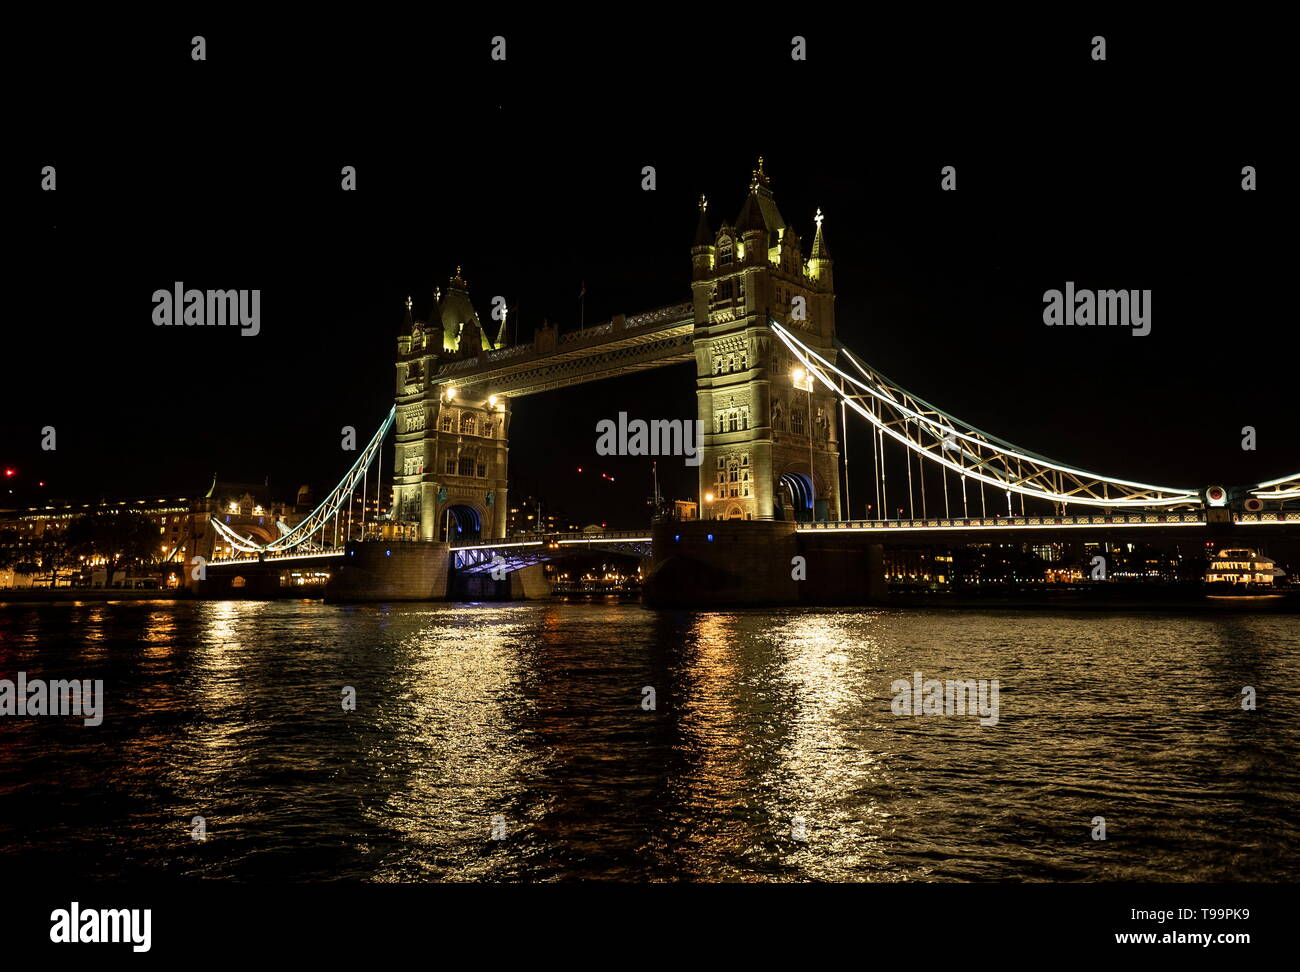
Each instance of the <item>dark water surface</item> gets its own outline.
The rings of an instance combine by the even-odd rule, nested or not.
[[[708,613],[650,611],[638,605],[547,604],[342,606],[286,601],[0,605],[0,676],[103,678],[108,704],[98,729],[70,717],[0,717],[0,870],[35,868],[109,878],[180,876],[372,881],[625,879],[757,881],[1049,880],[1266,881],[1300,878],[1300,666],[1296,617],[780,609]],[[999,724],[985,727],[974,716],[894,716],[890,683],[920,670],[928,678],[999,679]],[[193,816],[206,817],[209,840],[190,839]],[[1241,688],[1258,690],[1258,710],[1242,711]],[[357,710],[342,710],[342,686],[356,688]],[[1106,818],[1107,840],[1092,840],[1093,817]],[[644,686],[655,688],[656,711],[642,709]],[[498,814],[507,839],[489,839]]]

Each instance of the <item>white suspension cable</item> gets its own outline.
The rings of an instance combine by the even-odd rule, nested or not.
[[[776,322],[770,322],[773,331],[807,370],[836,395],[844,394],[827,375],[834,374],[865,393],[879,408],[889,410],[898,417],[888,421],[861,405],[860,395],[847,395],[844,400],[884,434],[935,463],[994,486],[1046,500],[1107,507],[1153,507],[1200,503],[1199,491],[1164,487],[1104,477],[1045,459],[965,424],[901,389],[887,385],[879,375],[863,367],[846,349],[843,353],[868,380],[864,382],[835,366]],[[935,442],[930,446],[901,433],[893,426],[902,424],[926,432]],[[1033,472],[1016,482],[1010,472],[1009,459],[1028,464]],[[1073,479],[1069,493],[1051,486],[1052,470]],[[1111,496],[1109,486],[1116,486],[1119,495]],[[943,453],[955,453],[961,462],[949,458]],[[929,415],[907,402],[929,409]],[[1001,463],[1001,471],[993,463]]]

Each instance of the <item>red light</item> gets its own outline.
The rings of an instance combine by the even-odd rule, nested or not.
[[[581,473],[583,472],[583,468],[581,466],[577,467],[577,473]]]
[[[10,467],[6,467],[4,471],[6,477],[10,478],[16,475],[16,469]]]

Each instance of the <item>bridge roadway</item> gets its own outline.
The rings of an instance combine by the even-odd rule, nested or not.
[[[829,521],[797,524],[795,532],[801,535],[853,537],[867,543],[897,546],[912,543],[948,543],[957,544],[1037,538],[1174,539],[1218,527],[1232,530],[1233,538],[1247,544],[1255,529],[1262,536],[1300,536],[1300,510],[1233,514],[1231,522],[1209,523],[1204,511],[1183,512],[1103,513],[1062,516],[937,517],[908,519]],[[598,534],[528,534],[449,547],[457,572],[482,573],[503,567],[509,571],[551,559],[563,551],[598,550],[649,558],[653,539],[648,531],[611,531]],[[213,560],[207,569],[226,569],[260,565],[299,564],[306,566],[340,560],[346,553],[338,550]]]

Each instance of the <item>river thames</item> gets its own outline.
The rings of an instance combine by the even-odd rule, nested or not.
[[[477,881],[1276,881],[1300,878],[1300,669],[1297,617],[855,609],[665,612],[630,604],[509,603],[341,606],[312,601],[0,604],[0,677],[103,679],[106,702],[100,727],[69,716],[0,717],[0,868],[116,879],[187,877],[246,880]],[[971,714],[895,715],[893,684],[921,672],[925,679],[998,680],[996,725]],[[1242,708],[1246,686],[1256,691],[1255,710]]]

